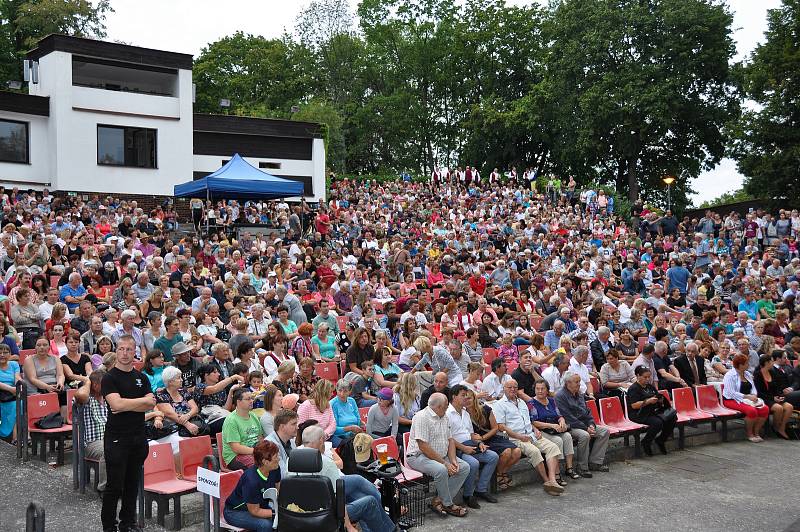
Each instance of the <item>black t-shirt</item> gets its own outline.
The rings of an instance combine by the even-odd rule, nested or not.
[[[534,397],[535,393],[535,383],[537,378],[534,374],[523,372],[521,368],[517,368],[512,372],[511,376],[518,384],[519,389],[530,397]]]
[[[101,384],[101,392],[104,398],[111,393],[118,393],[122,399],[135,399],[144,397],[151,392],[149,380],[145,375],[135,369],[125,372],[114,366],[103,378]],[[109,411],[106,432],[117,436],[144,437],[144,413],[128,411],[116,413]]]

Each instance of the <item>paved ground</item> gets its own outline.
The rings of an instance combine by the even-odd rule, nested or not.
[[[428,513],[424,527],[415,529],[433,532],[456,531],[504,532],[548,529],[573,531],[579,527],[604,530],[647,531],[800,531],[800,506],[797,502],[800,480],[797,470],[800,442],[769,440],[759,445],[743,442],[707,445],[671,452],[668,456],[614,463],[610,474],[597,474],[594,479],[571,482],[565,494],[556,499],[545,495],[538,484],[522,485],[502,494],[500,504],[485,506],[463,519],[452,517],[442,519]],[[24,531],[24,512],[29,500],[39,500],[46,506],[48,531],[90,532],[99,530],[99,500],[95,494],[80,495],[72,491],[70,467],[54,469],[35,460],[19,466],[12,448],[0,442],[0,466],[3,472],[0,491],[0,532]],[[184,503],[188,532],[200,532],[198,500],[190,498]],[[147,532],[164,530],[148,521]]]
[[[657,457],[611,464],[612,472],[570,483],[565,495],[555,498],[546,495],[537,484],[510,489],[496,506],[486,504],[465,518],[426,516],[424,530],[432,532],[479,530],[486,532],[517,530],[573,530],[578,529],[633,531],[769,531],[800,530],[800,506],[797,502],[800,479],[796,465],[800,450],[800,441],[769,440],[758,445],[747,442],[706,445]]]

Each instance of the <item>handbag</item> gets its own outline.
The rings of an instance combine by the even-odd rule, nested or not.
[[[178,431],[179,426],[174,421],[163,419],[161,428],[156,428],[152,420],[145,422],[145,435],[148,440],[157,440],[170,435]]]
[[[178,430],[179,436],[187,438],[206,435],[209,433],[209,428],[206,422],[199,416],[195,416],[188,420],[188,422],[193,424],[198,427],[198,431],[196,434],[192,434],[185,426],[180,426]]]
[[[64,421],[60,414],[55,412],[46,415],[41,418],[34,423],[37,428],[45,430],[50,429],[55,429],[60,428],[64,425]]]
[[[206,423],[209,424],[227,416],[229,413],[226,409],[218,405],[207,405],[201,408],[201,415],[205,420]]]
[[[16,397],[15,393],[13,393],[7,390],[0,390],[0,403],[5,403],[13,401],[17,398]]]

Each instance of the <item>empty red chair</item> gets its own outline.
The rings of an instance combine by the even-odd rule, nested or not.
[[[182,523],[180,496],[196,491],[196,483],[180,479],[177,476],[171,443],[151,445],[144,466],[145,517],[150,517],[152,513],[152,502],[155,501],[157,505],[157,523],[163,527],[165,523],[165,516],[168,511],[169,499],[173,500],[174,512],[174,530],[180,530]]]
[[[618,429],[619,432],[625,432],[638,431],[646,427],[645,426],[631,421],[626,418],[619,397],[600,398],[600,409],[603,422],[607,426]]]
[[[369,407],[363,407],[358,409],[359,413],[360,419],[363,425],[366,426],[367,418],[369,410]]]
[[[336,317],[336,318],[339,328],[340,331],[343,332],[347,331],[347,327],[349,322],[349,318],[346,316],[342,316],[340,315]]]
[[[673,390],[674,407],[679,415],[683,414],[688,417],[691,421],[699,421],[710,420],[714,418],[714,415],[702,411],[697,408],[694,397],[693,392],[691,388],[686,387],[684,388],[678,388]]]
[[[483,361],[487,364],[491,364],[493,360],[497,358],[497,349],[491,348],[483,348],[482,353],[483,351]]]
[[[606,425],[602,421],[601,417],[597,408],[596,402],[591,400],[585,402],[592,415],[596,425],[605,427],[611,435],[613,435],[619,432],[619,429]]]
[[[697,393],[697,405],[700,410],[718,417],[737,417],[741,415],[739,412],[725,407],[720,403],[720,399],[716,389],[713,385],[704,385],[696,387]]]
[[[41,444],[40,451],[40,460],[46,461],[46,445],[48,441],[55,441],[57,445],[57,465],[64,465],[64,449],[65,439],[72,435],[72,426],[67,423],[58,428],[48,429],[41,429],[36,426],[36,422],[47,415],[61,412],[57,393],[52,393],[28,395],[26,403],[27,428],[26,430],[31,439],[34,453],[37,449],[37,444]],[[27,460],[27,446],[23,440],[25,448],[25,457]]]
[[[530,317],[529,320],[530,325],[533,330],[537,331],[540,329],[543,319],[544,318],[538,317]]]
[[[183,479],[192,482],[196,482],[197,468],[202,465],[204,457],[213,453],[210,435],[204,435],[190,438],[186,438],[179,441],[179,452],[181,463],[180,474]]]
[[[519,364],[517,361],[509,361],[507,362],[506,363],[507,373],[510,374],[518,368]]]
[[[339,370],[337,362],[319,362],[315,364],[315,372],[317,376],[323,379],[328,380],[334,383],[338,382],[339,376]]]

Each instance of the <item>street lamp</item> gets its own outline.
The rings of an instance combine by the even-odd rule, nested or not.
[[[666,209],[671,211],[671,186],[674,182],[675,181],[675,177],[673,176],[669,176],[669,175],[662,178],[663,182],[667,185],[668,201],[668,205]]]

